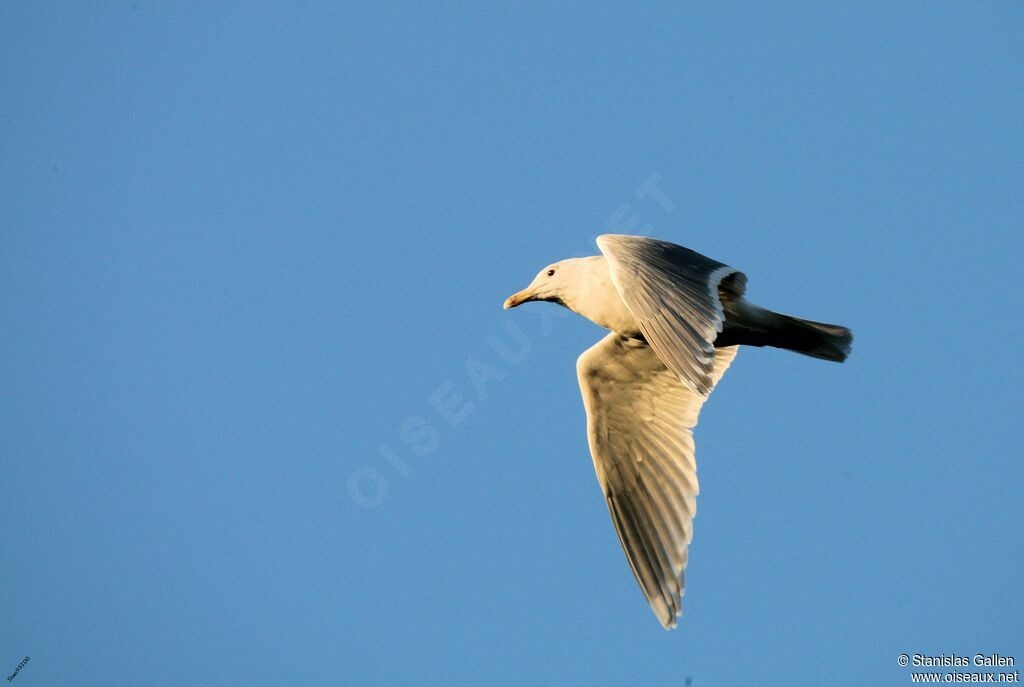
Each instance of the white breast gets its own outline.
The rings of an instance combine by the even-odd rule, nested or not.
[[[636,337],[641,333],[638,324],[613,284],[607,262],[603,255],[583,259],[577,282],[578,287],[566,303],[571,310],[605,328],[630,337]]]

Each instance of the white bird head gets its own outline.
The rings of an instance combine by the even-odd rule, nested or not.
[[[503,308],[508,309],[530,301],[545,301],[554,302],[570,308],[580,290],[586,286],[592,273],[596,267],[594,261],[602,258],[596,257],[566,259],[550,265],[541,270],[528,286],[505,300]]]

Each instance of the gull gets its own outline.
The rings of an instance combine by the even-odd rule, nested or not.
[[[682,596],[698,490],[693,433],[701,407],[734,358],[740,345],[777,347],[821,359],[842,362],[849,356],[853,335],[849,329],[771,312],[744,299],[746,276],[738,270],[677,245],[650,238],[622,235],[603,235],[596,238],[601,255],[563,260],[543,268],[527,287],[505,300],[505,310],[533,300],[557,303],[611,331],[577,358],[577,374],[587,418],[589,449],[613,524],[633,573],[652,610],[665,629],[674,628],[682,612]]]

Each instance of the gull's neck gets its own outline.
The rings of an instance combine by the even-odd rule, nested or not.
[[[602,327],[630,336],[636,336],[639,332],[639,328],[632,314],[622,300],[612,281],[608,265],[605,256],[593,256],[574,260],[573,286],[562,295],[565,306]]]

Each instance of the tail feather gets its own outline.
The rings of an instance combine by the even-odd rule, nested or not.
[[[769,321],[770,326],[766,345],[787,349],[813,357],[838,362],[844,362],[851,352],[853,335],[851,330],[842,326],[811,321],[772,312]]]
[[[754,304],[730,291],[723,291],[720,287],[719,294],[725,315],[722,329],[714,343],[717,348],[739,344],[751,346],[770,346],[789,350],[817,358],[839,362],[843,362],[850,355],[853,336],[851,330],[842,326],[806,320],[774,312]]]

